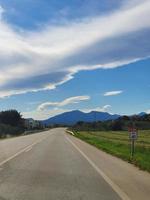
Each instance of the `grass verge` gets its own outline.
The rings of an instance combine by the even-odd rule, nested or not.
[[[128,138],[128,133],[124,131],[116,132],[110,131],[106,132],[100,131],[102,132],[90,132],[78,131],[74,131],[74,136],[75,136],[96,147],[106,152],[123,159],[137,166],[141,169],[150,172],[150,131],[140,131],[140,134],[136,143],[135,144],[135,153],[133,158],[131,158],[130,151],[130,141]]]

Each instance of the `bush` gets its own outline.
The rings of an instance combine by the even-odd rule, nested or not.
[[[22,134],[24,131],[24,129],[20,127],[16,127],[9,125],[4,124],[0,124],[0,138],[4,138],[8,136],[8,135],[12,136],[16,136]]]

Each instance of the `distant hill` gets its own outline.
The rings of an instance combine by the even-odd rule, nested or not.
[[[102,112],[92,111],[88,113],[85,113],[78,110],[74,110],[74,111],[67,112],[57,115],[46,120],[43,120],[42,122],[47,125],[55,124],[68,125],[73,125],[77,123],[78,121],[91,122],[95,121],[99,121],[114,120],[120,117],[120,115],[115,114],[113,115],[106,112]]]

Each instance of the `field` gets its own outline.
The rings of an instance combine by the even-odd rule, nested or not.
[[[129,136],[128,132],[124,131],[110,131],[106,132],[100,131],[91,131],[87,132],[83,131],[74,131],[76,137],[77,137],[95,146],[100,149],[104,150],[106,152],[121,158],[129,162],[134,164],[140,168],[141,169],[150,172],[150,130],[145,130],[147,131],[139,131],[137,140],[135,143],[135,153],[133,158],[131,157],[130,150],[131,145],[130,144]]]

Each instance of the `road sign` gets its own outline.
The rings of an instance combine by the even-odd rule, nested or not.
[[[131,157],[133,158],[135,150],[135,140],[137,140],[138,134],[138,133],[137,129],[132,127],[133,128],[129,128],[129,138],[131,141]]]
[[[138,136],[138,132],[137,129],[133,128],[130,128],[129,131],[129,138],[132,140],[136,140]]]

